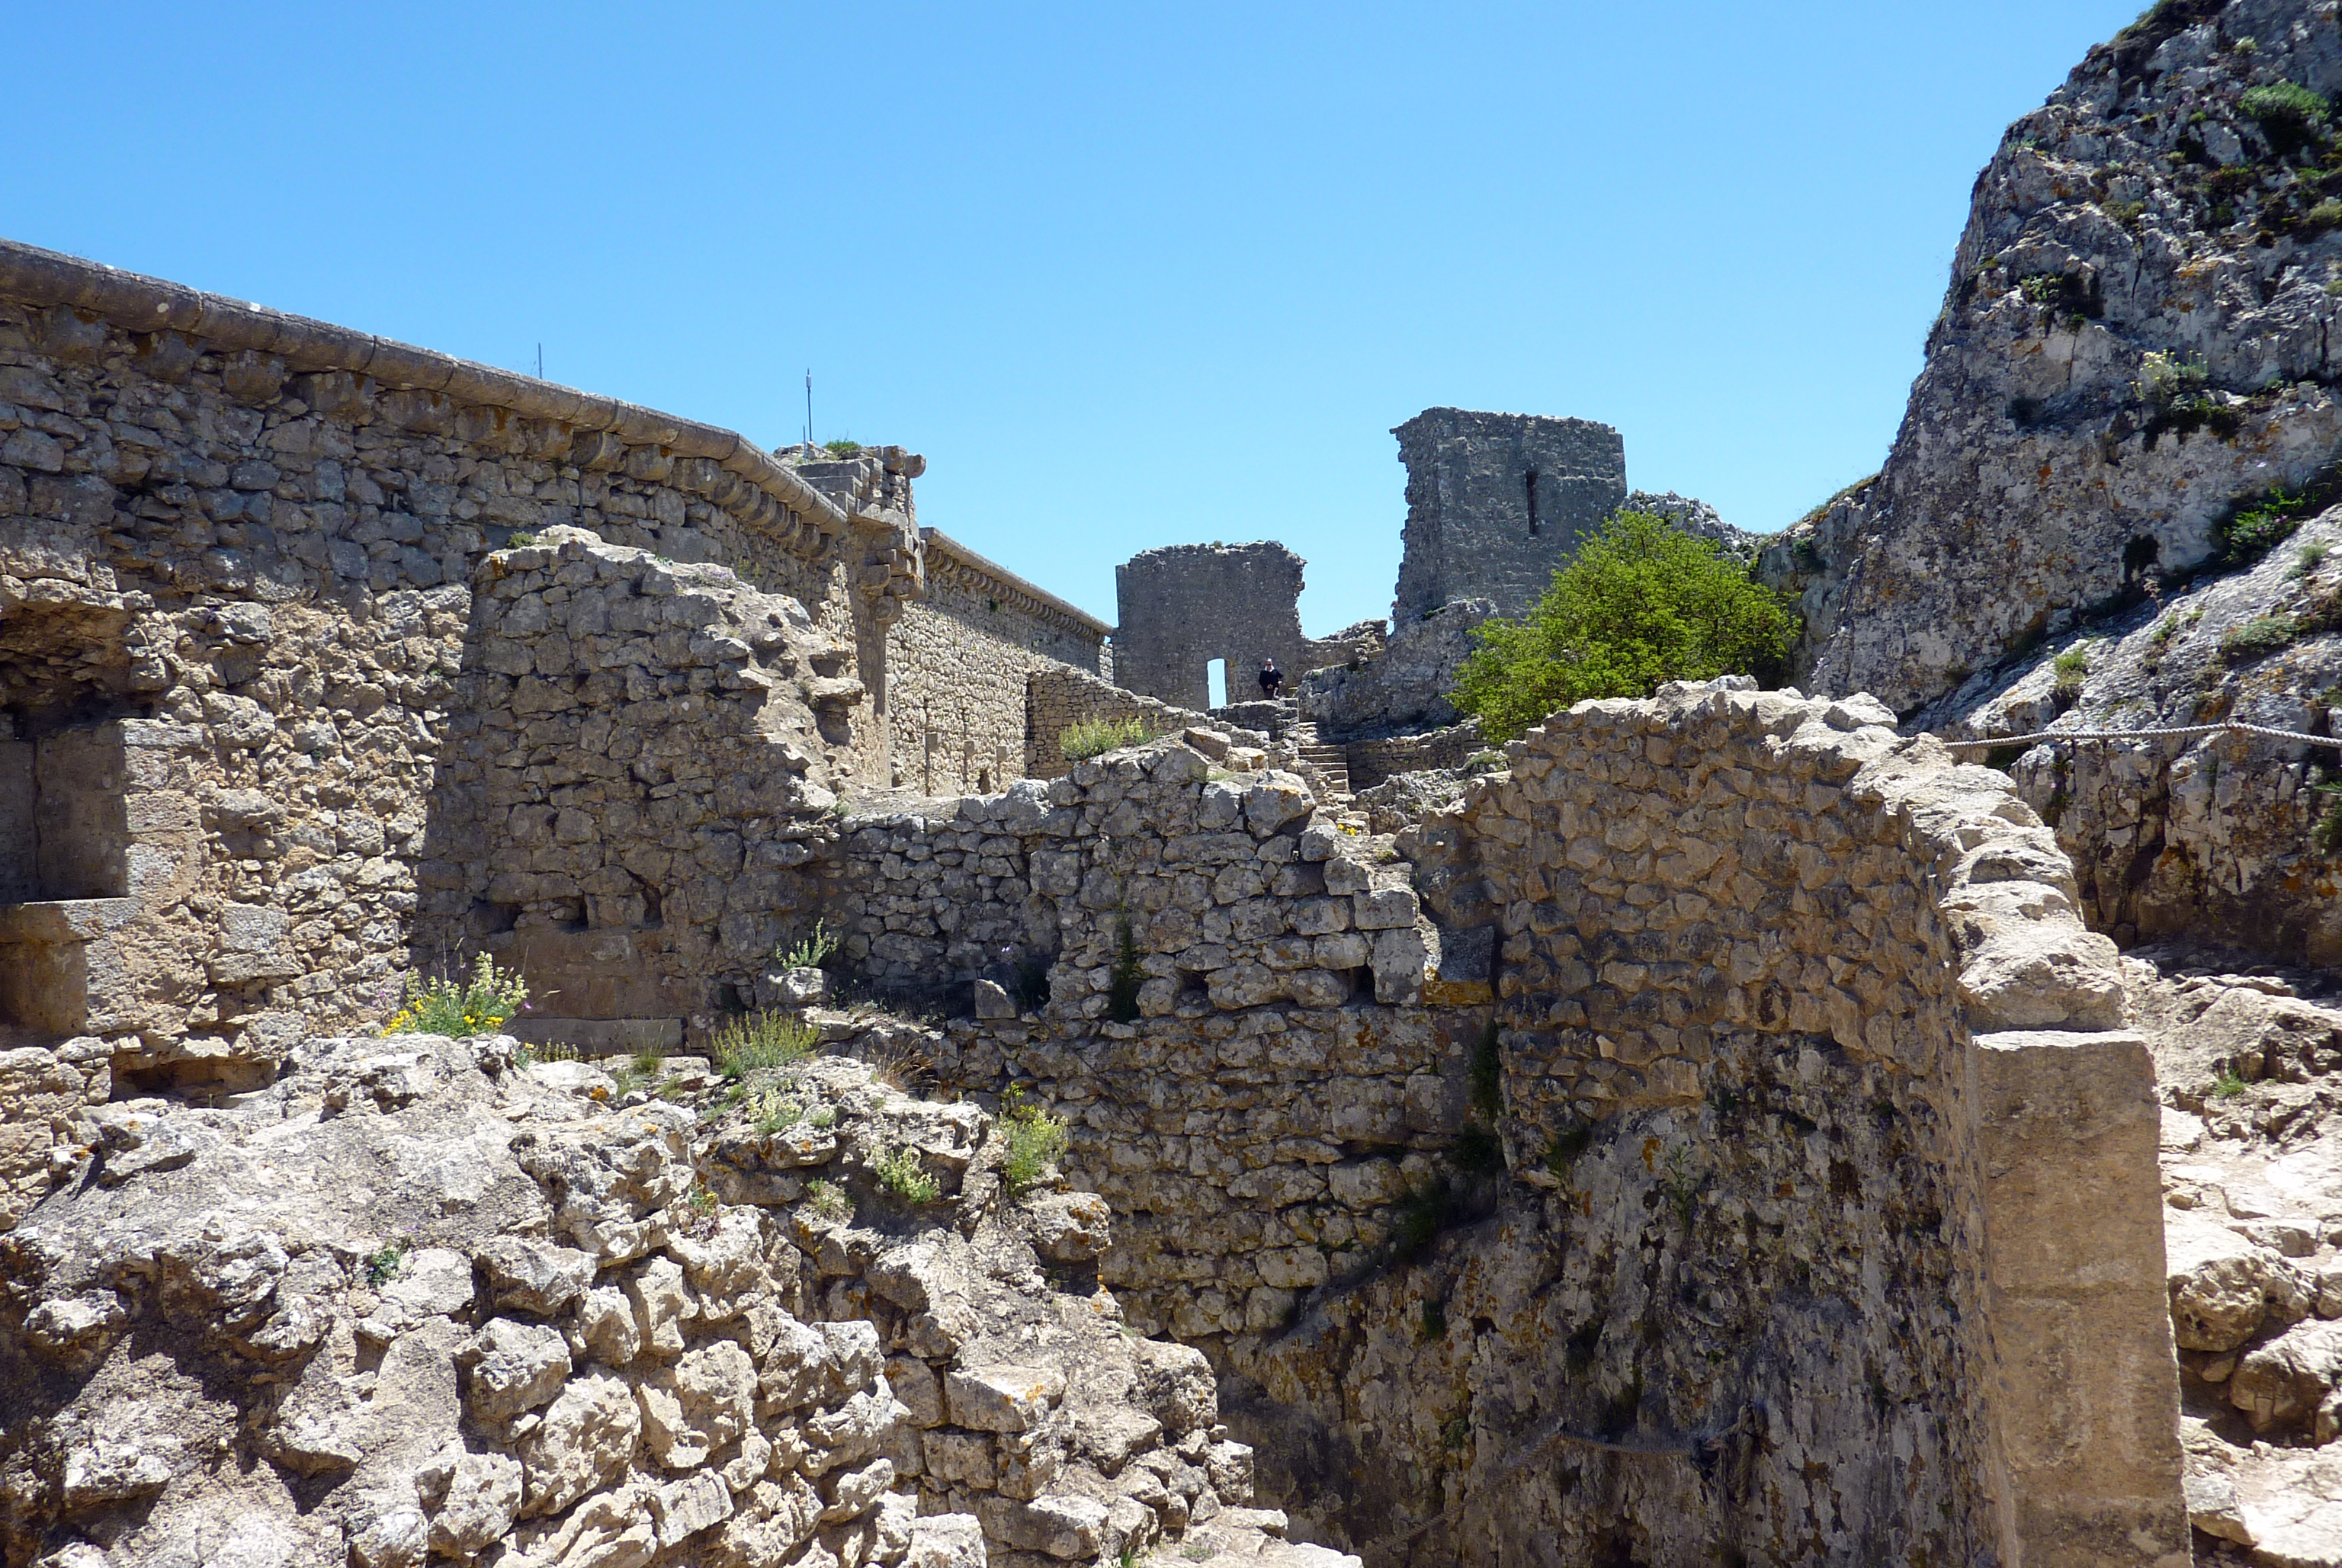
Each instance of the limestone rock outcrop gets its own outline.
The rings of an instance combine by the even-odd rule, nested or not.
[[[2181,576],[2217,562],[2228,545],[2221,525],[2240,504],[2304,484],[2330,465],[2342,434],[2327,338],[2342,304],[2330,287],[2342,250],[2327,183],[2325,95],[2342,86],[2342,45],[2320,0],[2168,0],[2089,55],[2044,106],[2013,124],[1979,179],[1923,369],[1885,470],[1767,546],[1767,574],[1801,591],[1808,624],[1810,684],[1832,692],[1868,691],[1907,714],[2106,607],[2137,596],[2149,575]]]
[[[2078,892],[2093,925],[2127,944],[2177,939],[2249,950],[2276,960],[2331,966],[2342,958],[2342,843],[2324,825],[2335,797],[2324,788],[2342,754],[2309,743],[2229,732],[2108,741],[2027,743],[1967,754],[2006,766],[2074,862]],[[2062,731],[2169,730],[2230,720],[2311,735],[2331,733],[2334,706],[2342,697],[2342,633],[2328,626],[2342,593],[2342,512],[2326,512],[2250,569],[2211,578],[2050,642],[1947,725],[1947,733],[1979,738]]]
[[[0,1557],[86,1568],[231,1562],[396,1568],[436,1559],[527,1565],[856,1563],[1095,1563],[1167,1539],[1209,1553],[1307,1562],[1273,1512],[1249,1510],[1249,1452],[1227,1440],[1200,1355],[1127,1335],[1094,1266],[1106,1241],[1102,1204],[1048,1186],[1007,1193],[991,1120],[975,1106],[920,1104],[836,1058],[753,1073],[736,1085],[678,1059],[655,1082],[620,1081],[575,1061],[534,1062],[514,1039],[405,1036],[305,1041],[280,1082],[220,1108],[136,1100],[100,1107],[97,1139],[0,1248]],[[890,1188],[881,1173],[907,1159],[932,1185]]]

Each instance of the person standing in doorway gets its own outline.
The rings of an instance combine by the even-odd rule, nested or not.
[[[1258,675],[1258,682],[1265,700],[1273,701],[1276,699],[1283,677],[1272,658],[1265,658]]]

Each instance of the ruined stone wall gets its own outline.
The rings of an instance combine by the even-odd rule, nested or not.
[[[890,721],[893,728],[893,783],[926,794],[993,793],[1033,770],[1031,758],[1055,755],[1054,731],[1041,736],[1029,729],[1028,677],[1062,671],[1102,678],[1105,625],[930,528],[922,534],[928,598],[910,607],[889,634]]]
[[[1237,703],[1258,695],[1256,679],[1263,659],[1273,658],[1285,674],[1288,693],[1303,673],[1321,664],[1349,661],[1380,644],[1379,623],[1361,623],[1322,641],[1303,636],[1297,608],[1306,562],[1280,543],[1181,545],[1144,552],[1116,568],[1118,617],[1114,679],[1130,690],[1197,711],[1210,707],[1208,665],[1213,659],[1225,659],[1228,698]]]
[[[1486,746],[1476,718],[1421,734],[1346,742],[1343,748],[1351,784],[1356,790],[1368,789],[1399,774],[1426,770],[1458,768]]]
[[[1623,442],[1616,430],[1591,421],[1433,408],[1394,429],[1408,474],[1404,551],[1392,617],[1395,632],[1443,605],[1463,599],[1491,599],[1501,614],[1518,614],[1538,597],[1583,535],[1616,512],[1626,495]]]
[[[1170,734],[1198,724],[1224,729],[1204,713],[1175,706],[1067,668],[1041,668],[1027,678],[1025,733],[1027,747],[1023,774],[1029,778],[1048,779],[1064,775],[1075,765],[1059,750],[1058,737],[1074,724],[1096,720],[1137,720],[1156,734]],[[1266,734],[1236,728],[1233,734],[1256,744],[1266,744]]]
[[[0,914],[0,970],[52,976],[35,1001],[15,991],[5,1024],[112,1042],[118,1073],[262,1079],[301,1021],[353,1023],[385,1010],[407,961],[434,774],[460,704],[455,677],[482,656],[467,634],[474,565],[512,533],[579,524],[676,562],[720,559],[747,580],[796,599],[859,660],[916,586],[916,559],[889,524],[856,522],[735,434],[15,245],[0,246],[0,704],[9,726],[0,769],[32,770],[37,790],[0,858],[31,898]],[[884,766],[884,724],[860,724],[848,748],[858,774]],[[42,776],[81,807],[40,808]]]
[[[1315,670],[1298,684],[1296,694],[1303,714],[1317,723],[1321,738],[1331,741],[1452,725],[1461,715],[1450,699],[1462,664],[1476,647],[1470,631],[1496,614],[1495,603],[1483,599],[1446,604],[1423,617],[1398,624],[1383,648],[1356,660]]]
[[[1390,846],[1342,834],[1276,774],[1211,781],[1204,759],[1170,742],[1082,764],[1042,792],[1029,784],[953,824],[960,866],[926,871],[903,843],[877,844],[904,891],[996,861],[966,958],[992,941],[1048,960],[1049,1001],[1014,1018],[955,1022],[928,1045],[944,1084],[986,1094],[1021,1084],[1076,1118],[1072,1167],[1115,1205],[1118,1240],[1103,1268],[1135,1322],[1205,1347],[1273,1493],[1318,1539],[1357,1546],[1461,1507],[1411,1550],[1422,1563],[1559,1548],[1558,1562],[1694,1561],[1726,1548],[1819,1561],[1853,1541],[1862,1560],[2061,1559],[2080,1540],[2132,1538],[2143,1564],[2185,1544],[2153,1168],[2132,1136],[2152,1089],[2144,1053],[2122,1032],[2112,948],[2077,920],[2070,869],[2005,778],[1895,734],[1883,708],[1728,689],[1727,683],[1557,715],[1456,806]],[[2057,1368],[2111,1353],[2131,1372],[2117,1396],[2077,1402]],[[2111,1131],[2053,1156],[2034,1105],[2056,1103]]]
[[[415,944],[423,954],[485,951],[526,975],[538,998],[522,1033],[598,1051],[680,1046],[753,999],[756,979],[816,895],[800,869],[835,831],[828,813],[855,768],[852,721],[866,696],[847,646],[826,634],[794,599],[758,593],[725,566],[671,564],[644,551],[605,545],[582,530],[556,529],[485,558],[475,579],[467,643],[479,655],[458,681],[425,830]]]

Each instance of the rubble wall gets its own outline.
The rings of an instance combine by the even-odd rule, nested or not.
[[[1026,681],[1024,777],[1046,779],[1063,776],[1075,765],[1060,751],[1057,738],[1074,724],[1090,721],[1137,720],[1155,734],[1169,734],[1196,724],[1219,728],[1207,714],[1152,698],[1070,668],[1038,668]]]
[[[810,916],[820,886],[803,871],[836,830],[830,812],[856,767],[853,731],[866,697],[849,647],[826,634],[795,599],[760,593],[723,565],[684,565],[573,529],[549,529],[533,544],[490,554],[476,574],[466,644],[475,652],[460,679],[428,810],[415,944],[422,954],[485,952],[525,975],[536,996],[522,1033],[599,1052],[675,1046],[702,1039],[725,1014],[753,1004],[756,978]]]
[[[1498,614],[1517,615],[1536,601],[1582,536],[1612,514],[1626,497],[1623,441],[1615,428],[1581,419],[1476,412],[1443,407],[1429,409],[1394,429],[1407,472],[1407,514],[1392,617],[1394,634],[1444,605],[1464,599],[1493,600]]]
[[[2159,1254],[2151,1257],[2154,1176],[2122,1136],[2057,1156],[2072,1179],[2001,1201],[1979,1154],[2002,1135],[1984,1124],[2055,1090],[2054,1055],[2005,1050],[1989,1106],[1976,1091],[1977,1044],[2035,1030],[2121,1045],[2114,949],[2078,921],[2070,868],[2004,777],[1894,734],[1884,708],[1729,689],[1730,682],[1635,703],[1583,704],[1513,747],[1513,766],[1389,847],[1340,834],[1279,775],[1223,779],[1174,742],[1079,764],[1064,779],[960,804],[951,834],[906,832],[878,856],[899,898],[994,864],[962,956],[1048,957],[1048,1000],[1011,1018],[961,1019],[925,1043],[944,1085],[988,1094],[1022,1084],[1076,1118],[1070,1168],[1115,1206],[1117,1242],[1102,1266],[1136,1324],[1205,1347],[1273,1495],[1320,1540],[1356,1547],[1457,1510],[1412,1547],[1415,1562],[1475,1561],[1560,1541],[1565,1562],[1698,1561],[1727,1545],[1817,1562],[1857,1541],[1861,1560],[1992,1561],[2121,1521],[2146,1563],[2186,1544]],[[2037,1278],[1997,1294],[1997,1226],[2091,1283],[2087,1311],[2048,1302]],[[2056,1390],[2099,1338],[2120,1340],[2139,1376],[2125,1397],[2084,1408]],[[2114,1049],[2098,1091],[2127,1105],[2152,1089],[2142,1056]],[[909,853],[921,836],[962,860]]]
[[[890,721],[893,731],[892,783],[925,794],[992,793],[1030,771],[1028,756],[1054,754],[1054,730],[1045,738],[1030,732],[1027,678],[1060,671],[1077,672],[1097,680],[1104,675],[1105,624],[1006,571],[934,529],[922,530],[927,597],[909,606],[889,636]]]

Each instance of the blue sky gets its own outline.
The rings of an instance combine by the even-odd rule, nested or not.
[[[1164,543],[1280,538],[1310,560],[1304,621],[1314,634],[1389,609],[1405,504],[1390,426],[1435,404],[1592,417],[1623,430],[1632,484],[1704,496],[1741,526],[1772,530],[1880,463],[1898,421],[1977,174],[2007,121],[2036,105],[2141,0],[1988,0],[1424,6],[129,5],[90,0],[14,10],[0,234],[507,366],[554,379],[740,429],[768,445],[798,438],[810,366],[816,437],[900,442],[928,454],[920,518],[1111,621],[1114,563]]]

